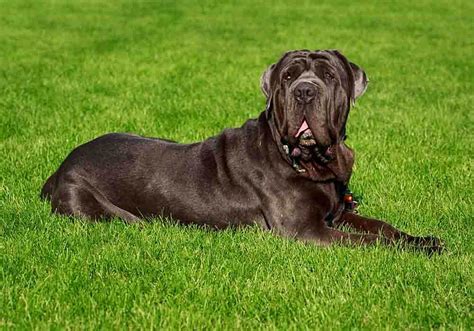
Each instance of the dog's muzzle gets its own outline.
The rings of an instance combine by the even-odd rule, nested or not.
[[[315,85],[309,82],[300,82],[294,89],[294,96],[297,103],[302,104],[307,104],[311,103],[314,99],[316,95],[317,91],[316,90]]]

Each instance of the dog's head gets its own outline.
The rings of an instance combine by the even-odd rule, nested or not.
[[[296,144],[300,135],[309,128],[316,143],[321,146],[328,146],[337,142],[343,135],[351,103],[363,94],[367,86],[367,77],[363,70],[356,65],[348,61],[342,54],[335,50],[317,51],[298,50],[288,52],[275,64],[270,66],[262,76],[261,83],[262,90],[266,97],[268,110],[273,112],[280,136],[291,144]]]
[[[286,152],[292,159],[300,158],[304,161],[312,160],[320,164],[327,163],[332,159],[330,147],[338,144],[344,140],[345,134],[345,128],[351,104],[365,92],[368,80],[366,75],[362,69],[353,63],[349,62],[342,54],[335,50],[316,51],[302,50],[286,52],[279,61],[268,68],[262,76],[261,81],[262,90],[267,99],[267,115],[270,119],[275,138],[279,139],[278,143],[287,148]]]

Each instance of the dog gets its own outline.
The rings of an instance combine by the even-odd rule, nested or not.
[[[439,238],[411,236],[382,221],[364,217],[356,213],[347,190],[354,161],[354,153],[345,143],[345,131],[351,105],[366,92],[368,81],[365,72],[336,50],[298,50],[287,52],[261,76],[261,88],[266,98],[266,108],[257,119],[248,120],[241,128],[226,129],[220,134],[198,143],[180,144],[172,141],[121,133],[107,134],[78,147],[71,152],[53,175],[47,179],[40,196],[51,201],[52,211],[59,214],[94,220],[119,218],[131,224],[156,216],[170,217],[184,224],[197,224],[219,229],[235,226],[256,225],[282,236],[322,245],[329,245],[334,243],[364,245],[382,243],[391,245],[399,243],[429,252],[440,252],[444,245]],[[344,227],[352,228],[351,232],[340,231]]]

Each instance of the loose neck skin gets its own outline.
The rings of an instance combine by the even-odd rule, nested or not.
[[[259,136],[258,143],[259,147],[267,149],[267,155],[272,158],[267,162],[275,163],[277,159],[283,161],[278,163],[285,167],[285,174],[288,170],[293,175],[298,176],[318,182],[331,180],[335,180],[344,184],[347,184],[351,176],[353,163],[353,152],[342,140],[331,146],[331,150],[334,155],[333,160],[323,166],[311,161],[302,165],[306,171],[301,173],[294,169],[292,160],[281,142],[281,137],[274,124],[272,115],[267,112],[262,112],[257,120],[259,131]]]

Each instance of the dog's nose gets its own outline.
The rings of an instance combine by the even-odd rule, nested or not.
[[[316,94],[316,90],[313,84],[306,82],[302,82],[295,87],[294,93],[296,100],[300,103],[305,103],[305,104],[309,103],[314,99]]]

